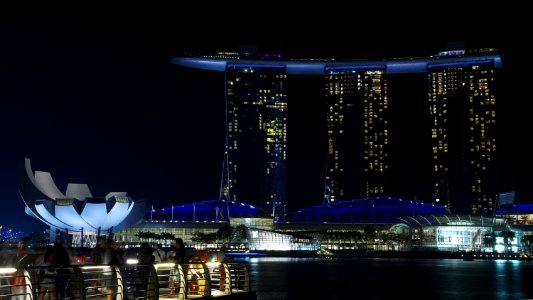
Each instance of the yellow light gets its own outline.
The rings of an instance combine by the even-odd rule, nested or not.
[[[17,271],[17,269],[15,268],[10,267],[6,268],[0,268],[0,274],[11,273],[13,273]]]
[[[206,265],[210,268],[214,268],[220,265],[220,263],[218,262],[207,262]]]
[[[81,269],[86,270],[99,269],[106,270],[104,269],[109,269],[112,267],[108,266],[102,265],[104,266],[82,266]]]
[[[173,263],[159,263],[154,265],[155,269],[162,268],[168,268],[173,267],[176,265]]]

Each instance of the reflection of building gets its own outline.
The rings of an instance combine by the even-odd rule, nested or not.
[[[125,192],[113,192],[104,197],[93,197],[86,184],[68,184],[65,195],[57,188],[49,172],[37,171],[33,173],[29,159],[25,158],[19,173],[19,190],[26,205],[26,213],[39,219],[50,227],[51,233],[50,239],[54,240],[56,230],[73,235],[73,243],[78,245],[83,242],[84,246],[95,243],[95,235],[111,233],[131,226],[140,221],[147,210],[148,206],[145,201],[133,201]]]
[[[479,59],[463,62],[436,62],[429,65],[428,80],[429,87],[428,91],[429,111],[431,118],[431,132],[433,147],[434,200],[448,206],[455,213],[469,213],[483,215],[493,215],[497,190],[493,190],[495,182],[491,173],[494,167],[496,149],[495,128],[495,92],[494,69],[499,66],[495,60],[487,59]],[[440,57],[449,56],[449,52],[443,52]]]
[[[387,192],[386,188],[388,145],[388,137],[387,114],[388,110],[387,95],[387,86],[385,78],[385,69],[380,66],[350,67],[334,66],[325,68],[326,116],[328,140],[325,197],[328,202],[363,196],[370,197],[383,195]]]

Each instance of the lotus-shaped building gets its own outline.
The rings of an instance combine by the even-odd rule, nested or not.
[[[50,173],[41,171],[32,171],[30,159],[25,158],[20,167],[18,180],[20,193],[26,206],[26,214],[35,217],[51,227],[65,232],[90,234],[111,233],[127,228],[140,222],[147,211],[149,206],[145,200],[135,201],[124,192],[110,192],[104,197],[94,197],[86,184],[77,184],[69,183],[65,193],[61,192],[54,182]]]

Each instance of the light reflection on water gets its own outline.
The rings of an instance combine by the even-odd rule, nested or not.
[[[533,299],[533,262],[508,260],[484,260],[466,261],[454,259],[395,259],[385,258],[365,259],[361,258],[336,260],[313,258],[295,258],[260,257],[247,259],[251,270],[253,290],[257,292],[259,300],[310,299],[481,299]]]

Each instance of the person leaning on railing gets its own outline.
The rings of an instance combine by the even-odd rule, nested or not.
[[[141,253],[137,255],[138,263],[138,271],[137,276],[135,280],[135,287],[136,285],[135,293],[135,297],[145,297],[148,292],[149,285],[148,281],[150,274],[150,267],[154,264],[155,258],[153,254],[153,250],[148,243],[144,242],[141,245]]]
[[[179,269],[177,265],[170,271],[169,282],[169,296],[173,296],[175,294],[179,294],[180,288],[180,282]],[[185,246],[182,238],[176,238],[175,243],[174,255],[171,260],[173,262],[176,264],[184,264],[185,260]]]
[[[49,299],[55,299],[55,282],[57,275],[57,271],[53,268],[47,268],[49,269],[40,270],[39,276],[39,280],[38,299],[40,300],[44,299],[46,293],[50,293]],[[45,252],[43,260],[46,265],[50,266],[54,265],[54,248],[52,245],[48,245]]]
[[[202,262],[198,256],[194,256],[189,258],[188,263],[189,261],[188,270],[187,275],[188,273],[189,293],[192,294],[200,294],[204,292],[206,283],[203,265]]]
[[[227,249],[225,245],[222,245],[220,249],[217,252],[216,259],[219,264],[219,276],[220,274],[219,281],[219,289],[220,291],[224,291],[225,285],[226,275],[225,268],[223,264],[226,260],[225,252]]]
[[[48,292],[50,300],[56,299],[56,294],[59,293],[63,295],[66,289],[66,282],[70,276],[69,271],[64,268],[70,265],[70,259],[66,250],[62,244],[56,242],[52,247],[48,247],[45,256],[45,262],[50,268],[46,269],[43,275],[44,277],[39,286],[38,300],[43,300],[45,296]]]
[[[117,292],[117,288],[118,284],[117,277],[115,273],[115,267],[123,268],[125,264],[123,257],[119,253],[116,243],[113,239],[108,239],[103,259],[103,264],[110,265],[111,271],[104,273],[104,281],[107,288],[107,300],[113,300],[114,296]]]

